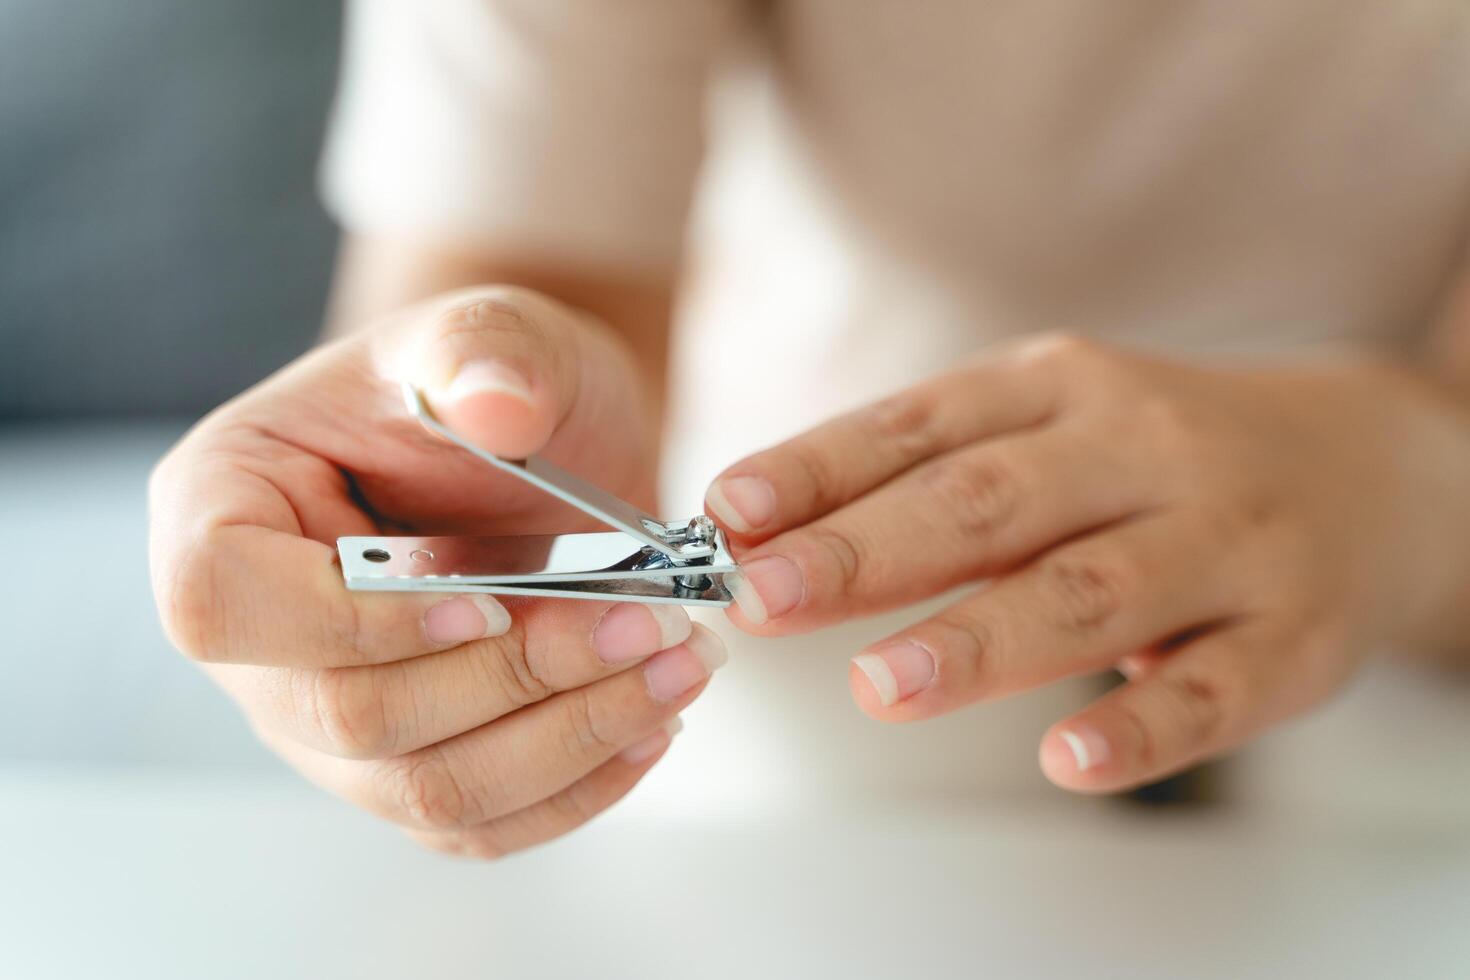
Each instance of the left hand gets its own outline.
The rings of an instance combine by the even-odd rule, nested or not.
[[[1233,746],[1334,692],[1374,644],[1413,640],[1445,609],[1463,603],[1470,562],[1470,467],[1462,416],[1452,419],[1441,394],[1404,371],[1365,362],[1311,370],[1217,370],[1148,358],[1069,338],[1051,338],[992,355],[748,458],[723,473],[707,495],[708,511],[731,535],[745,573],[734,582],[736,624],[764,636],[798,632],[927,598],[963,583],[992,579],[934,616],[885,639],[854,659],[849,682],[861,708],[884,721],[921,719],[1081,673],[1119,667],[1131,681],[1049,730],[1041,745],[1041,767],[1056,784],[1080,791],[1113,791],[1149,781]]]

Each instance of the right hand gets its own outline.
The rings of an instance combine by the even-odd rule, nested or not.
[[[568,508],[431,435],[404,412],[396,381],[413,380],[445,423],[490,451],[515,459],[539,452],[626,498],[646,503],[652,495],[652,426],[633,359],[614,333],[588,316],[529,291],[492,287],[449,294],[309,354],[203,419],[159,464],[150,483],[150,548],[155,593],[166,630],[239,703],[262,740],[313,781],[395,822],[433,849],[492,857],[555,837],[577,826],[624,795],[662,755],[684,709],[724,658],[723,644],[678,607],[435,593],[348,592],[333,546],[338,535],[528,533],[582,527]]]

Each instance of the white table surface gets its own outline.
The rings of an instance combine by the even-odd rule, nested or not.
[[[1464,977],[1470,974],[1470,853],[1462,826],[1419,823],[1414,831],[1354,819],[1298,821],[1226,810],[1196,815],[1141,813],[1110,804],[770,816],[746,820],[738,812],[664,817],[637,799],[559,843],[489,865],[423,854],[384,825],[289,780],[269,777],[10,770],[0,774],[0,975],[7,978],[144,977],[1081,977]]]

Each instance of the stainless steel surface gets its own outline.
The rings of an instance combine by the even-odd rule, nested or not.
[[[714,553],[698,565],[679,565],[641,546],[623,532],[505,537],[342,537],[337,541],[345,582],[353,590],[482,592],[724,606],[732,599],[721,579],[736,566],[717,531],[713,541]],[[684,581],[696,577],[705,580],[699,583]]]
[[[531,457],[523,461],[509,460],[488,452],[459,436],[437,419],[420,392],[411,384],[403,383],[403,394],[408,411],[431,431],[502,471],[510,474],[579,509],[598,520],[631,536],[643,546],[649,547],[676,559],[691,559],[713,554],[713,547],[699,534],[704,530],[697,520],[686,523],[665,523],[601,488],[538,457]]]
[[[613,532],[511,537],[339,537],[338,550],[347,587],[356,590],[483,592],[693,605],[727,606],[733,601],[722,576],[737,569],[719,529],[702,513],[684,522],[663,522],[589,482],[534,456],[523,461],[507,460],[470,443],[439,422],[416,387],[405,383],[402,389],[407,410],[429,430],[498,469],[528,483],[617,529]]]

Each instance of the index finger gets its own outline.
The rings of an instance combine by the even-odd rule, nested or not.
[[[183,651],[201,661],[307,667],[349,666],[402,660],[503,631],[508,624],[502,606],[484,595],[356,593],[345,589],[330,541],[342,535],[382,533],[365,509],[396,515],[415,512],[425,498],[435,519],[463,522],[489,516],[475,494],[487,472],[482,464],[422,433],[374,447],[369,433],[341,417],[392,390],[385,367],[400,369],[425,388],[449,423],[496,453],[515,456],[543,448],[576,404],[605,409],[615,379],[579,368],[586,358],[611,359],[609,338],[584,324],[575,312],[521,291],[500,289],[458,293],[386,323],[378,333],[322,349],[260,386],[195,429],[160,465],[151,484],[151,546],[155,591],[167,632]],[[582,385],[584,372],[601,380]],[[425,488],[426,472],[437,485]]]
[[[208,440],[191,435],[157,468],[150,489],[150,552],[155,594],[166,632],[183,653],[205,662],[317,667],[347,666],[399,660],[449,648],[478,637],[500,635],[509,628],[509,615],[491,596],[447,596],[443,594],[352,592],[345,587],[333,547],[305,536],[306,524],[337,518],[345,532],[371,533],[371,522],[351,505],[344,487],[340,502],[328,494],[315,507],[344,514],[299,513],[271,481],[255,474],[246,461],[254,436],[230,433]],[[319,480],[346,480],[323,461],[302,452],[297,467],[316,467]]]
[[[1017,431],[1045,422],[1056,410],[1053,386],[1042,384],[1036,373],[1025,370],[1029,359],[1008,351],[982,360],[825,423],[801,435],[738,462],[720,475],[708,490],[705,503],[708,514],[733,535],[755,543],[807,523],[868,492],[919,463],[974,441]]]

